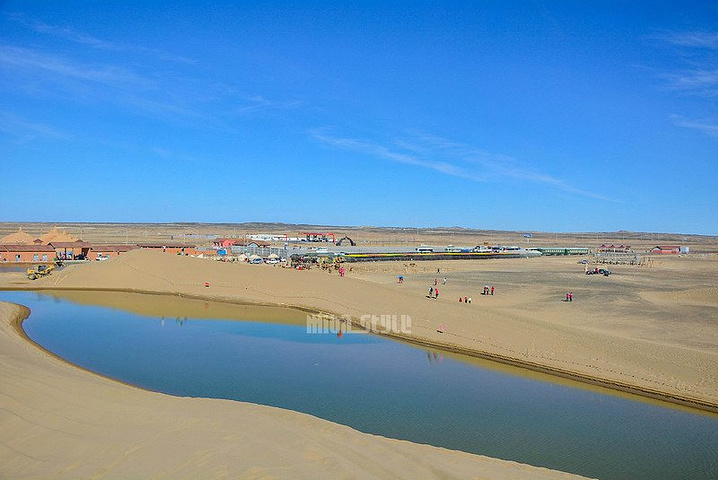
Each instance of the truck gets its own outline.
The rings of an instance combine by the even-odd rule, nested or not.
[[[39,265],[33,268],[28,268],[26,272],[28,279],[33,280],[48,275],[55,269],[55,265]]]

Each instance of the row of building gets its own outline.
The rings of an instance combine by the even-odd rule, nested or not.
[[[173,254],[186,255],[197,255],[198,251],[196,245],[180,244],[162,244],[144,243],[124,245],[89,243],[73,237],[61,230],[54,228],[37,238],[20,229],[0,239],[0,263],[49,263],[57,261],[88,260],[102,260],[117,256],[128,251],[136,249],[153,249]]]
[[[663,245],[659,246],[656,246],[647,251],[649,253],[658,255],[669,254],[687,254],[691,251],[688,246],[669,245]],[[630,246],[626,245],[609,245],[603,244],[596,249],[597,253],[634,253]]]
[[[121,245],[92,244],[80,240],[73,242],[52,242],[46,245],[36,244],[0,244],[0,263],[49,263],[57,261],[86,260],[103,260],[120,255],[128,251],[136,249],[150,249],[178,255],[195,255],[199,253],[195,245],[175,244],[143,244]]]

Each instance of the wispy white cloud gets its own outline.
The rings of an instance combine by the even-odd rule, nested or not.
[[[718,98],[718,69],[712,70],[685,70],[675,73],[666,73],[659,75],[666,80],[669,88],[676,90],[711,98]]]
[[[234,134],[238,133],[234,123],[238,117],[252,117],[268,111],[287,111],[301,107],[305,102],[295,99],[275,99],[260,95],[240,94],[231,86],[205,78],[189,59],[175,58],[167,52],[102,40],[69,27],[61,27],[27,19],[21,15],[7,15],[32,31],[112,53],[105,56],[87,55],[87,49],[73,49],[71,53],[59,53],[54,44],[43,48],[0,43],[0,71],[8,72],[5,83],[17,91],[47,99],[81,100],[87,104],[111,104],[136,115],[161,119],[174,123],[190,123],[204,127]],[[186,63],[168,69],[157,62],[143,62],[137,59],[137,51]],[[119,51],[130,55],[116,55]]]
[[[655,37],[660,41],[673,47],[673,53],[680,66],[672,71],[660,73],[659,76],[666,81],[667,88],[686,94],[709,99],[712,106],[718,98],[718,32],[668,32]],[[669,120],[677,127],[693,129],[713,137],[718,137],[718,124],[714,121],[689,119],[682,115],[672,115]]]
[[[562,180],[527,167],[511,156],[493,153],[468,145],[450,141],[439,137],[428,135],[417,135],[408,140],[404,139],[396,140],[387,145],[366,140],[337,136],[330,133],[329,129],[324,128],[312,131],[312,136],[318,141],[334,147],[366,154],[373,157],[429,169],[447,175],[461,178],[476,182],[497,182],[509,179],[532,182],[553,187],[569,193],[606,201],[614,201],[605,197],[569,184]]]
[[[473,146],[450,141],[439,137],[428,135],[422,135],[415,138],[429,148],[427,153],[432,154],[437,153],[467,164],[471,170],[478,168],[482,171],[487,179],[498,180],[507,178],[549,185],[570,193],[608,201],[614,201],[603,196],[582,189],[569,184],[562,180],[547,174],[542,173],[525,165],[524,163],[509,155],[493,153]]]
[[[12,112],[4,110],[0,110],[0,131],[13,137],[15,140],[23,143],[38,138],[38,137],[56,139],[66,139],[70,137],[67,133],[55,127],[40,122],[29,120]]]
[[[209,123],[214,123],[212,118],[200,110],[189,105],[177,102],[173,102],[151,97],[142,96],[130,93],[118,99],[126,109],[134,110],[136,112],[142,112],[157,117],[176,118],[174,119],[183,118],[195,121],[202,121],[206,125]]]
[[[705,48],[705,49],[718,50],[718,32],[669,32],[655,37],[667,43],[682,47]]]
[[[67,27],[62,27],[50,25],[35,21],[33,22],[21,21],[21,23],[36,32],[56,36],[73,42],[90,46],[94,48],[113,51],[120,51],[124,49],[119,46],[111,42],[104,41],[86,34],[77,32]]]
[[[139,53],[153,56],[162,60],[184,63],[196,63],[193,59],[184,56],[158,49],[141,46],[108,41],[97,38],[93,36],[73,29],[65,26],[50,25],[36,20],[28,19],[23,15],[19,14],[8,14],[6,15],[34,32],[49,35],[79,44],[88,46],[97,49],[116,52]]]
[[[718,65],[716,61],[716,54],[718,50],[718,32],[667,32],[651,37],[665,45],[669,45],[675,48],[670,52],[677,65],[670,72],[667,68],[657,74],[666,82],[667,88],[688,94],[711,98],[718,98]]]
[[[43,71],[64,77],[118,87],[145,88],[151,88],[155,86],[155,82],[128,69],[112,65],[87,65],[66,59],[60,56],[46,53],[31,49],[19,47],[0,45],[0,65],[7,69],[39,71]]]
[[[697,130],[714,137],[718,137],[718,123],[707,120],[690,120],[678,115],[672,115],[670,118],[674,125],[681,127],[693,129]]]
[[[487,181],[485,177],[468,171],[448,162],[423,159],[415,155],[400,152],[385,146],[368,141],[349,138],[336,137],[329,134],[323,129],[312,131],[312,136],[317,140],[328,145],[347,150],[354,151],[366,154],[376,158],[381,158],[395,162],[417,166],[430,169],[443,174],[464,178],[475,181]]]
[[[51,93],[57,96],[61,92],[73,98],[81,97],[87,101],[113,103],[138,114],[177,120],[182,118],[195,121],[201,120],[205,126],[218,126],[222,122],[213,115],[204,112],[192,103],[193,95],[187,92],[172,94],[181,87],[174,83],[169,87],[161,78],[139,73],[126,67],[110,64],[87,64],[61,56],[32,49],[12,46],[0,45],[0,68],[18,74],[24,74],[35,83],[39,82],[46,87],[38,90],[44,95]],[[193,86],[195,90],[203,87]]]
[[[69,98],[73,100],[81,98],[88,103],[113,104],[126,111],[143,116],[163,119],[175,123],[189,122],[193,124],[234,134],[239,133],[233,123],[237,115],[249,116],[261,112],[273,110],[286,110],[298,108],[304,103],[299,100],[278,101],[259,96],[241,96],[228,86],[211,81],[204,80],[190,72],[183,76],[177,75],[170,77],[151,71],[139,71],[121,64],[88,63],[64,56],[35,49],[0,44],[0,69],[12,73],[7,78],[12,79],[17,89],[24,89],[45,98],[52,96]],[[25,83],[33,85],[26,89]]]
[[[236,108],[235,113],[242,115],[247,115],[272,110],[285,110],[294,109],[299,107],[304,103],[300,100],[292,100],[284,101],[270,100],[260,95],[255,95],[245,99],[240,106]]]

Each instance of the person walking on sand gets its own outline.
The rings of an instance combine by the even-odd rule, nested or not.
[[[438,281],[435,277],[434,282],[434,286],[436,286],[438,282]]]
[[[434,292],[434,288],[431,286],[430,285],[429,292],[429,297],[432,297]]]
[[[573,293],[571,292],[569,292],[569,302],[572,302],[573,298]]]
[[[492,293],[490,293],[493,297],[494,293],[494,290],[495,292],[494,286],[491,286],[490,292]]]
[[[435,299],[438,299],[439,293],[439,291],[437,287],[435,290],[434,288]]]
[[[443,285],[445,285],[447,281],[447,279],[445,276],[443,279]]]
[[[468,303],[471,304],[472,302],[472,297],[468,297]]]

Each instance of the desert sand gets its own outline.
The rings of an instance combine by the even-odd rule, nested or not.
[[[360,319],[364,315],[408,315],[412,318],[411,331],[403,339],[505,361],[708,409],[718,406],[718,279],[715,272],[718,260],[709,256],[660,259],[651,269],[616,265],[612,277],[586,276],[575,258],[553,258],[403,263],[352,264],[345,278],[315,270],[299,271],[272,266],[225,263],[146,251],[134,251],[109,261],[69,267],[32,283],[19,274],[2,274],[1,288],[63,290],[104,289],[164,293],[233,302],[292,306]],[[14,306],[1,306],[2,396],[0,463],[9,478],[243,477],[323,478],[564,478],[562,473],[368,435],[306,415],[237,402],[178,398],[136,389],[74,368],[21,338],[11,321],[19,312]],[[425,297],[436,277],[440,290],[439,300]],[[496,296],[479,295],[484,284],[496,286]],[[568,290],[574,292],[574,302],[561,301]],[[472,304],[458,303],[459,296],[472,296]],[[397,284],[396,275],[404,275],[405,284]]]

